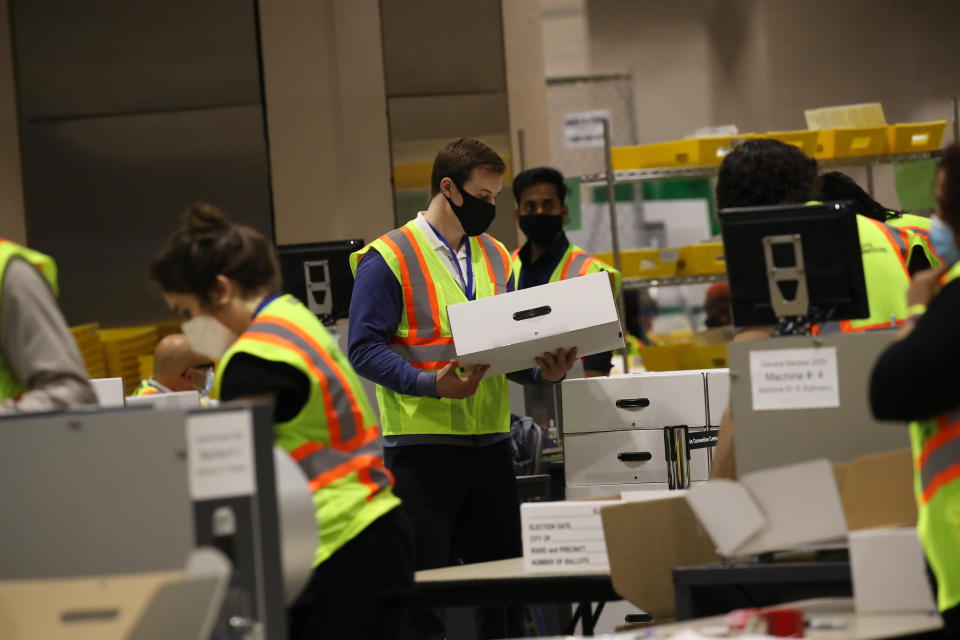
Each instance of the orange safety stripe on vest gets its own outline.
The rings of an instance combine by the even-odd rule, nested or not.
[[[427,277],[425,280],[427,289],[431,315],[433,322],[433,333],[434,337],[440,337],[441,332],[441,328],[438,299],[435,285],[432,278]],[[429,274],[430,272],[413,231],[409,227],[405,226],[399,229],[407,238],[417,258],[422,273]],[[409,269],[405,261],[400,263],[402,268]],[[411,324],[410,333],[415,333],[413,326]],[[409,272],[406,279],[409,281]],[[407,308],[413,308],[412,305]]]
[[[561,280],[565,280],[568,278],[568,274],[569,270],[577,257],[586,255],[585,251],[571,251],[570,255],[562,270],[560,278]]]
[[[937,418],[938,430],[936,434],[924,442],[923,448],[916,461],[916,465],[920,472],[922,489],[921,500],[925,504],[932,500],[940,488],[960,477],[960,421],[948,423],[946,415],[942,415]]]
[[[406,309],[410,310],[408,321],[411,334],[416,334],[417,328],[417,320],[414,308],[413,288],[410,282],[410,272],[402,252],[393,240],[388,236],[382,236],[382,240],[394,254],[400,265],[401,285]]]
[[[314,493],[352,473],[357,472],[359,476],[359,481],[370,490],[367,500],[371,499],[377,492],[394,484],[394,477],[384,466],[382,458],[382,446],[379,440],[379,433],[375,432],[365,445],[353,453],[344,453],[315,442],[308,442],[291,451],[290,455],[301,468],[309,480],[308,487]]]
[[[490,278],[493,282],[495,296],[499,293],[493,267],[483,241],[479,241],[478,243]],[[504,292],[507,290],[504,287]],[[509,274],[509,269],[507,271]]]
[[[350,451],[364,444],[371,437],[367,431],[377,432],[375,429],[364,429],[362,412],[350,385],[339,368],[332,360],[327,352],[306,333],[284,318],[276,316],[259,316],[242,337],[269,343],[289,350],[298,355],[304,363],[319,381],[324,398],[324,406],[331,438],[331,446],[342,451]],[[336,379],[345,395],[349,406],[337,411],[331,391],[330,374]],[[290,336],[278,335],[274,327],[288,332],[304,344],[298,344]],[[353,424],[343,424],[347,420]]]
[[[581,267],[577,275],[580,276],[586,275],[588,271],[596,260],[595,258],[588,256],[584,263]]]
[[[146,390],[140,393],[139,395],[144,396],[156,394],[160,393],[161,392],[157,389],[151,386]]]
[[[909,251],[909,244],[907,241],[907,236],[905,232],[902,235],[904,242],[904,247],[902,251],[888,229],[892,228],[885,224],[871,218],[865,218],[878,226],[893,247],[906,276],[909,280],[910,276],[906,259],[904,253]]]

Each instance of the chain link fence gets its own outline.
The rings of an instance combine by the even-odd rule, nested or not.
[[[601,118],[606,117],[610,121],[613,147],[638,144],[632,76],[628,74],[607,75],[549,78],[547,82],[547,94],[552,164],[567,176],[572,177],[603,172],[605,167]]]

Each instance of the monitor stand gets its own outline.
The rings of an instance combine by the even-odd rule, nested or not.
[[[802,237],[798,234],[766,236],[762,239],[771,305],[778,320],[777,335],[809,335],[811,324],[811,313],[803,253]],[[786,247],[793,252],[792,266],[777,266],[774,257],[775,246],[781,251]]]

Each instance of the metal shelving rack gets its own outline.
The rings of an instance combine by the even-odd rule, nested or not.
[[[606,172],[580,176],[581,183],[585,185],[605,184],[607,188],[612,247],[615,268],[621,271],[621,255],[616,217],[615,186],[619,184],[630,184],[669,179],[696,178],[710,178],[718,176],[720,165],[692,167],[674,167],[613,171],[612,165],[610,123],[604,119],[603,128]],[[873,168],[878,165],[912,161],[940,157],[940,150],[922,153],[906,154],[894,154],[818,160],[818,169],[840,167],[865,167],[867,171],[867,190],[872,196],[874,192]],[[623,290],[631,289],[711,283],[726,280],[726,274],[710,274],[712,275],[639,278],[625,278],[617,301],[621,309],[625,309]],[[954,99],[954,140],[960,137],[957,130],[960,119],[956,99]],[[629,371],[627,354],[624,348],[623,359],[624,371]]]

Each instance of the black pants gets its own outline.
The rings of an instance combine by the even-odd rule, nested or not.
[[[400,637],[401,623],[406,600],[413,594],[413,537],[409,522],[398,507],[382,516],[316,568],[303,592],[288,611],[289,633],[290,640],[312,640],[349,638],[394,640]]]
[[[947,640],[960,640],[960,604],[945,611],[941,611],[940,614],[944,624],[943,628],[937,637]],[[927,575],[931,585],[934,597],[934,601],[936,602],[938,591],[938,584],[934,573],[928,562],[927,564]]]
[[[518,496],[509,440],[481,447],[464,447],[452,445],[416,445],[385,448],[385,463],[396,479],[395,491],[413,523],[416,546],[416,570],[444,567],[459,563],[472,563],[519,557],[522,553]],[[481,610],[479,622],[481,637],[488,638],[522,635],[516,611],[500,607]],[[438,615],[433,611],[417,610],[410,612],[405,628],[405,637],[416,638],[442,637],[443,627]]]

